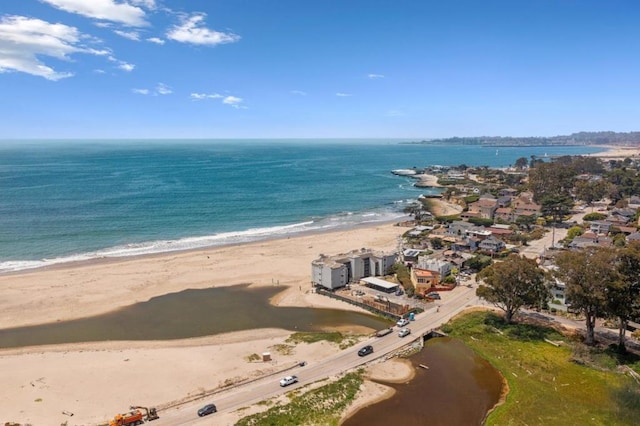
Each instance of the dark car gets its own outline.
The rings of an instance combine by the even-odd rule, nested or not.
[[[206,415],[212,414],[217,412],[217,407],[213,404],[210,404],[206,405],[197,411],[198,416],[202,417]]]
[[[358,351],[358,355],[362,357],[367,355],[373,353],[373,347],[370,345],[366,345],[368,346],[365,346]]]

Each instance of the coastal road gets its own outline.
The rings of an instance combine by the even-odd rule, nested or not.
[[[243,408],[315,382],[344,373],[383,357],[410,343],[429,331],[438,327],[460,312],[468,307],[480,304],[474,288],[459,286],[452,291],[441,293],[443,299],[418,316],[409,326],[413,333],[404,338],[398,337],[397,330],[386,336],[361,342],[358,346],[343,350],[319,363],[294,369],[285,374],[297,375],[300,383],[284,388],[279,386],[280,376],[270,376],[245,385],[239,386],[193,403],[189,403],[177,408],[159,413],[162,418],[152,423],[157,426],[200,425],[214,424],[216,416]],[[208,403],[215,403],[219,413],[201,418],[197,417],[197,409]],[[373,346],[375,352],[371,355],[360,358],[357,354],[358,349],[369,344]]]

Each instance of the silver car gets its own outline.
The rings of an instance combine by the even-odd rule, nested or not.
[[[412,331],[408,328],[403,328],[399,330],[398,335],[401,338],[406,336],[410,334],[411,332]]]
[[[281,387],[285,387],[293,384],[298,382],[298,380],[297,376],[293,375],[291,376],[287,376],[281,379],[280,381],[280,385]]]

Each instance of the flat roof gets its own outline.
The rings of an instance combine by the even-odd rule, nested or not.
[[[374,277],[366,277],[361,279],[361,281],[387,289],[392,289],[399,286],[397,283],[393,283],[385,280]]]

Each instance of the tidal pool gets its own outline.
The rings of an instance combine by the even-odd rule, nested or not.
[[[199,337],[249,329],[272,328],[281,328],[293,331],[319,331],[341,326],[362,326],[375,329],[389,327],[389,322],[381,318],[356,312],[340,310],[292,307],[277,307],[270,304],[268,300],[283,289],[276,287],[248,288],[248,284],[228,287],[201,289],[190,289],[153,298],[146,302],[138,303],[103,315],[40,325],[12,328],[0,330],[0,348],[10,348],[39,345],[120,340],[166,340]]]

